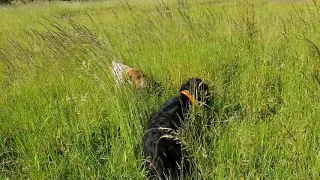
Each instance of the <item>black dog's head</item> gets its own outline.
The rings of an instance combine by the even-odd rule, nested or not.
[[[198,78],[190,78],[185,81],[180,88],[180,92],[187,90],[195,99],[198,103],[203,104],[206,106],[209,104],[209,90],[208,85]]]

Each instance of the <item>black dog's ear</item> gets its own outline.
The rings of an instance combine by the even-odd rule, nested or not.
[[[191,82],[191,79],[186,79],[188,80],[184,81],[180,88],[180,89],[179,93],[180,92],[184,90],[186,90],[190,91],[191,84],[190,80]]]

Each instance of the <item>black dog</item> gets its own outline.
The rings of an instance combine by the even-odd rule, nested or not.
[[[152,117],[148,126],[148,129],[144,137],[144,151],[148,158],[146,165],[148,171],[148,178],[151,179],[155,178],[162,179],[171,178],[176,179],[181,176],[182,148],[180,140],[176,137],[176,130],[181,127],[186,123],[187,117],[192,105],[196,103],[202,105],[207,105],[209,101],[209,90],[207,85],[201,79],[195,78],[188,79],[181,87],[179,95],[176,96],[166,102],[155,116]]]

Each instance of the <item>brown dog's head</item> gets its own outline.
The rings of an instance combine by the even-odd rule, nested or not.
[[[139,68],[129,68],[124,71],[124,77],[125,81],[129,83],[134,84],[135,87],[139,89],[145,89],[147,87],[147,83],[143,73]]]

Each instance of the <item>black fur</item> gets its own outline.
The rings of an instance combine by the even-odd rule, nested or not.
[[[147,131],[144,137],[144,151],[147,157],[147,161],[146,166],[148,170],[148,178],[151,179],[157,178],[158,179],[167,179],[167,177],[174,179],[176,179],[182,175],[181,167],[182,157],[182,146],[180,141],[176,135],[176,130],[181,127],[186,123],[187,117],[191,107],[191,103],[189,98],[185,95],[180,93],[179,94],[166,102],[160,109],[155,116],[152,117],[147,128]],[[180,87],[180,92],[187,89],[193,97],[195,97],[199,104],[207,105],[209,101],[209,93],[208,86],[201,79],[195,78],[190,78]],[[184,167],[187,169],[190,167]],[[184,164],[183,166],[188,166]]]

